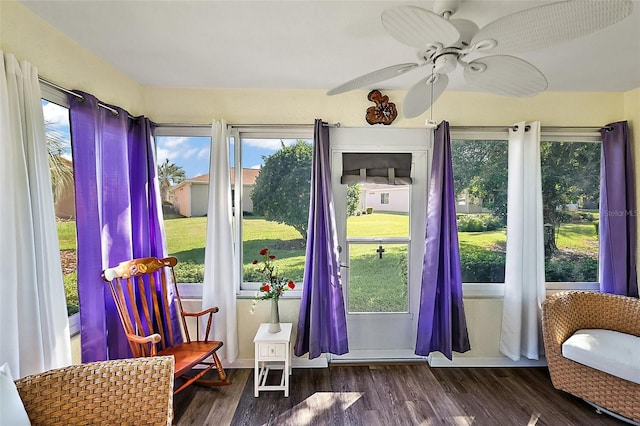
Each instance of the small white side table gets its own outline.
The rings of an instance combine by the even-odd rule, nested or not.
[[[291,373],[291,341],[292,323],[280,323],[281,327],[281,331],[277,333],[268,333],[269,323],[261,323],[254,339],[255,349],[254,397],[259,397],[259,391],[284,391],[284,396],[289,397],[289,376]],[[266,385],[267,379],[270,369],[283,369],[282,377],[279,385]]]

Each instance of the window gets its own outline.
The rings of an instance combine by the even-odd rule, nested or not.
[[[541,171],[542,183],[546,281],[553,289],[559,283],[573,283],[565,288],[583,288],[574,283],[596,283],[598,279],[600,162],[601,139],[599,135],[547,134],[543,132],[541,146]],[[461,265],[464,283],[503,283],[506,254],[506,233],[508,150],[506,136],[495,135],[494,140],[483,139],[481,135],[470,135],[464,138],[457,137],[452,137],[452,156]]]
[[[349,267],[348,276],[347,293],[346,303],[347,313],[403,313],[409,311],[409,274],[410,220],[411,210],[410,205],[411,185],[394,185],[367,183],[350,185],[354,188],[346,193],[346,204],[361,205],[366,203],[367,210],[349,209],[346,224],[348,263]],[[394,192],[394,205],[389,205],[389,193]],[[370,202],[380,200],[380,206]],[[386,211],[381,208],[381,204],[386,204]],[[382,189],[390,192],[378,192]]]
[[[452,139],[451,147],[454,184],[456,195],[456,211],[463,283],[504,283],[506,252],[506,226],[508,159],[508,147],[507,140]]]
[[[49,162],[56,220],[56,225],[60,249],[60,253],[68,316],[78,313],[77,268],[75,212],[75,199],[72,155],[70,137],[69,109],[66,107],[42,98],[42,105],[45,124],[45,132],[49,158]],[[61,103],[67,101],[63,99],[54,99]]]
[[[242,289],[256,289],[262,278],[253,261],[259,259],[259,253],[262,248],[269,248],[271,254],[276,256],[275,263],[280,276],[301,283],[303,278],[306,250],[306,237],[308,220],[312,155],[312,140],[310,131],[297,132],[284,129],[246,132],[239,128],[233,137],[241,143],[235,148],[237,157],[234,166],[242,172],[233,178],[236,223],[241,225],[236,228],[237,241],[243,242],[238,247],[241,263]],[[236,222],[240,214],[241,220]]]
[[[174,256],[179,260],[175,269],[177,281],[181,283],[202,283],[204,279],[204,256],[206,237],[206,218],[208,206],[209,168],[211,138],[209,128],[157,128],[155,140],[157,149],[158,179],[160,187],[168,256]]]
[[[541,142],[541,157],[545,258],[545,274],[547,282],[598,282],[598,261],[599,239],[598,240],[601,142],[592,142],[552,140]]]

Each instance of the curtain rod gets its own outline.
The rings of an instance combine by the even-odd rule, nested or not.
[[[611,131],[613,127],[609,126],[541,126],[541,131],[547,131],[545,132],[554,131],[581,130],[587,130],[598,131],[603,130]],[[512,126],[450,126],[450,130],[495,130],[499,131],[518,130],[517,124]],[[525,125],[525,131],[528,131],[530,127]]]
[[[313,128],[313,124],[300,123],[292,124],[233,124],[229,123],[229,126],[233,128],[284,128],[282,129],[291,128],[298,128],[309,129]],[[210,128],[212,124],[197,124],[175,123],[157,123],[157,127],[175,127],[206,128]],[[329,127],[341,127],[341,123],[329,123],[323,122],[323,125]]]
[[[73,96],[83,101],[86,99],[81,95],[72,91],[52,82],[41,77],[38,77],[39,81],[49,86],[68,94]],[[107,110],[111,112],[115,116],[119,115],[119,111],[105,104],[98,102],[98,106]],[[134,119],[135,117],[128,115],[130,118]]]

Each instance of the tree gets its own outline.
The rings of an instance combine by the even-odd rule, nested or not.
[[[590,202],[597,205],[599,199],[600,159],[600,145],[591,143],[559,142],[541,142],[541,165],[543,208],[543,219],[545,226],[545,255],[549,256],[558,250],[556,243],[557,228],[570,219],[565,207],[569,204]],[[458,194],[467,188],[470,194],[482,199],[483,207],[488,208],[506,224],[507,198],[507,148],[507,144],[499,141],[487,141],[466,140],[452,142],[452,158],[454,174],[454,184]]]
[[[353,216],[358,209],[360,200],[361,186],[358,182],[347,186],[347,216]]]
[[[169,200],[169,189],[173,186],[178,184],[186,179],[186,175],[183,168],[173,163],[169,163],[168,157],[158,168],[158,176],[160,188],[161,198],[163,202]]]
[[[48,151],[48,158],[54,203],[59,199],[67,188],[72,187],[74,182],[73,167],[71,162],[62,156],[68,143],[61,132],[49,129],[46,130],[46,139]],[[50,127],[52,123],[45,123],[45,127]]]
[[[563,223],[567,222],[570,218],[567,212],[567,205],[588,202],[597,204],[599,199],[600,165],[600,145],[592,143],[558,142],[541,142],[541,166],[543,201],[543,218],[545,225],[545,255],[550,255],[557,251],[557,229]]]
[[[263,157],[264,163],[256,179],[255,186],[251,194],[255,214],[264,216],[266,220],[285,224],[291,226],[299,232],[302,238],[306,240],[307,234],[311,180],[312,146],[303,140],[298,140],[293,144],[287,147],[281,140],[281,149],[272,155]]]
[[[490,210],[500,219],[502,223],[506,225],[507,203],[507,191],[508,159],[507,155],[508,145],[501,141],[469,140],[463,140],[452,143],[452,158],[454,177],[454,186],[458,195],[468,189],[469,195],[482,199],[482,206]]]

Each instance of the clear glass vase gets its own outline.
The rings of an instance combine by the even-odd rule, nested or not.
[[[270,321],[268,331],[271,333],[276,333],[281,331],[280,321],[279,314],[278,299],[272,297],[271,302],[271,310]]]

